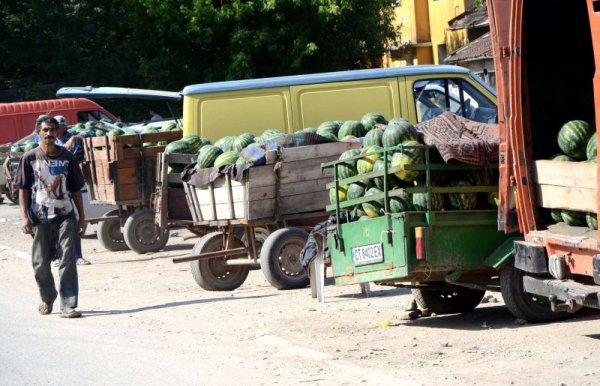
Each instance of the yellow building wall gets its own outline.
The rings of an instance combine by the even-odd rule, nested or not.
[[[383,66],[388,67],[424,64],[433,64],[433,58],[431,50],[431,37],[430,33],[428,5],[427,0],[401,0],[401,6],[394,8],[394,25],[399,28],[400,33],[398,41],[401,47],[407,45],[410,46],[400,51],[386,53],[383,59]]]
[[[446,46],[448,52],[452,52],[452,47],[458,47],[464,43],[459,40],[464,39],[464,35],[459,34],[452,37],[453,41],[451,42],[447,39],[448,21],[461,14],[474,6],[475,0],[428,0],[429,8],[429,20],[430,24],[434,63],[439,65],[440,61],[438,47],[442,45]]]

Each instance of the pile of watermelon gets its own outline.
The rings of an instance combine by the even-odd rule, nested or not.
[[[571,120],[564,124],[559,131],[557,141],[562,153],[552,156],[553,161],[586,162],[597,163],[597,135],[593,129],[587,122],[580,120]],[[586,226],[594,230],[598,229],[597,218],[597,214],[563,209],[551,209],[551,218],[557,223],[562,222],[572,226]]]
[[[413,125],[401,116],[388,121],[377,113],[367,113],[361,121],[371,118],[374,123],[365,129],[362,148],[349,150],[341,155],[336,165],[338,180],[385,170],[384,154],[387,155],[388,167],[396,171],[387,175],[385,181],[383,176],[367,178],[345,185],[339,185],[338,191],[333,185],[329,191],[330,200],[333,205],[338,198],[340,202],[383,193],[385,182],[390,196],[389,207],[390,212],[395,213],[407,211],[426,211],[430,205],[431,210],[468,210],[480,208],[497,208],[498,192],[486,193],[467,192],[459,193],[434,193],[420,192],[410,193],[408,188],[420,187],[425,188],[425,172],[421,170],[413,170],[405,167],[411,165],[425,164],[427,150],[429,154],[429,163],[445,163],[435,148],[426,149],[421,140],[419,134]],[[466,171],[431,171],[431,186],[450,186],[455,187],[492,185],[492,181],[497,181],[497,177],[491,176],[491,172],[477,169]],[[345,209],[350,212],[350,219],[365,219],[384,215],[384,199],[378,197],[370,201]]]

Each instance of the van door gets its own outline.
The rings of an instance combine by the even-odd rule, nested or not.
[[[515,195],[516,190],[512,166],[513,162],[511,150],[515,146],[512,141],[508,127],[511,111],[510,98],[509,67],[512,50],[510,39],[511,13],[512,0],[488,0],[488,11],[496,77],[496,81],[499,133],[500,140],[499,157],[499,196],[498,229],[507,233],[519,230],[518,218],[516,210]]]

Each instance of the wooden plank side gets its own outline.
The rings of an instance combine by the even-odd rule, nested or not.
[[[300,213],[316,211],[320,210],[325,211],[325,207],[329,202],[328,192],[324,191],[317,192],[312,192],[285,197],[285,199],[281,201],[281,213],[286,215]]]
[[[552,185],[544,185],[536,184],[538,206],[546,208],[556,208],[587,212],[592,212],[596,213],[597,209],[597,189],[578,188]]]
[[[342,141],[338,142],[333,142],[329,143],[282,149],[281,159],[282,158],[284,162],[290,162],[318,158],[322,158],[335,157],[332,159],[338,159],[343,152],[347,150],[360,148],[361,144],[358,142],[345,142]]]
[[[534,162],[533,173],[534,182],[544,185],[550,185],[580,188],[596,189],[597,185],[597,167],[596,163],[578,162],[552,161],[548,160],[539,160]]]

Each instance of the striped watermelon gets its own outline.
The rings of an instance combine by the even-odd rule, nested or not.
[[[555,154],[551,159],[551,160],[556,161],[574,161],[574,159],[564,154]]]
[[[457,193],[448,193],[448,197],[450,205],[455,209],[462,210],[467,210],[474,209],[477,205],[477,193],[465,193],[459,192]],[[472,186],[472,184],[466,180],[457,179],[450,181],[449,186],[457,187],[466,186]]]
[[[593,133],[590,127],[585,121],[579,120],[573,120],[564,124],[561,128],[558,135],[558,144],[561,150],[567,155],[576,160],[582,160],[586,158],[586,148],[589,140]]]
[[[382,143],[383,147],[393,147],[408,141],[417,141],[418,135],[416,130],[413,125],[408,122],[404,121],[395,121],[388,124],[382,136]]]
[[[219,155],[215,160],[213,164],[213,167],[219,168],[235,164],[239,156],[239,152],[235,151],[236,150],[232,150],[230,151],[224,152]]]
[[[383,213],[383,198],[363,203],[362,206],[363,209],[369,217],[377,217]],[[375,187],[373,187],[368,189],[364,196],[366,197],[375,194],[382,193],[382,191]]]
[[[550,213],[551,215],[552,220],[556,223],[563,222],[563,220],[561,214],[562,210],[560,209],[552,209]]]
[[[415,210],[412,201],[412,196],[407,192],[403,189],[397,189],[392,191],[396,194],[392,197],[390,197],[389,204],[390,211],[393,213],[397,213]]]
[[[347,200],[348,186],[349,185],[340,185],[338,191],[338,197],[340,202],[345,201]],[[330,202],[333,206],[336,202],[336,191],[335,186],[332,185],[329,190],[329,196]]]
[[[350,200],[356,199],[362,197],[365,193],[367,189],[367,184],[360,182],[356,182],[349,185],[347,191],[347,198]]]
[[[214,147],[215,146],[219,148],[224,152],[230,151],[233,150],[233,146],[234,142],[237,137],[235,136],[226,136],[221,138],[214,143]]]
[[[168,154],[175,153],[190,154],[194,154],[192,147],[187,141],[181,140],[178,140],[168,143],[164,149],[164,153]]]
[[[568,210],[562,210],[561,213],[562,220],[568,225],[573,226],[587,226],[586,217],[586,213],[584,212]]]
[[[366,133],[364,126],[358,121],[352,120],[348,120],[343,123],[340,127],[338,133],[338,138],[342,138],[348,135],[352,135],[358,138],[363,137]]]
[[[218,156],[224,152],[220,148],[214,145],[207,145],[202,147],[198,153],[196,168],[201,169],[212,167],[214,163]]]
[[[254,135],[250,133],[244,133],[240,135],[233,141],[232,150],[239,152],[246,147],[252,143],[254,143]]]
[[[428,202],[431,197],[431,211],[438,211],[443,209],[445,202],[445,195],[441,193],[431,193],[430,195],[426,192],[421,193],[412,193],[412,202],[415,210],[420,211],[427,211]],[[418,186],[424,187],[424,185],[422,184]]]
[[[395,174],[389,173],[387,176],[387,188],[392,189],[400,185],[401,181],[397,178]],[[384,170],[384,161],[382,157],[375,162],[373,166],[373,172],[378,172]],[[373,179],[376,186],[380,189],[384,189],[384,176],[380,177],[376,177]],[[391,159],[388,159],[388,171],[391,166]]]
[[[318,126],[316,130],[316,133],[320,135],[326,136],[328,134],[332,134],[337,137],[340,126],[336,121],[325,121]]]
[[[367,154],[372,153],[374,154],[366,155],[357,161],[357,170],[358,174],[365,174],[371,172],[373,169],[374,163],[383,155],[379,151],[383,149],[379,146],[370,146],[365,148],[364,147],[360,154]]]
[[[393,167],[400,167],[400,169],[394,174],[400,179],[404,181],[413,181],[418,179],[422,175],[423,171],[417,170],[412,170],[404,169],[405,166],[409,165],[424,164],[424,154],[423,149],[417,141],[409,141],[404,143],[402,149],[394,154],[392,158],[391,165]]]
[[[597,157],[597,136],[595,132],[594,132],[592,136],[590,138],[587,144],[586,149],[586,155],[588,160],[596,159]]]
[[[382,146],[382,139],[384,131],[382,128],[375,127],[369,131],[368,132],[365,136],[363,141],[363,145],[364,147],[375,146]]]
[[[597,214],[595,213],[586,213],[586,222],[589,228],[595,230],[599,229],[598,228],[597,218]]]
[[[381,114],[374,112],[370,112],[368,113],[367,113],[362,117],[360,121],[364,127],[367,132],[368,132],[374,128],[376,124],[387,124],[387,120]]]
[[[338,177],[341,179],[349,178],[358,174],[356,167],[357,161],[355,160],[350,160],[337,164]],[[360,155],[360,149],[351,149],[342,153],[339,159],[341,161]]]

